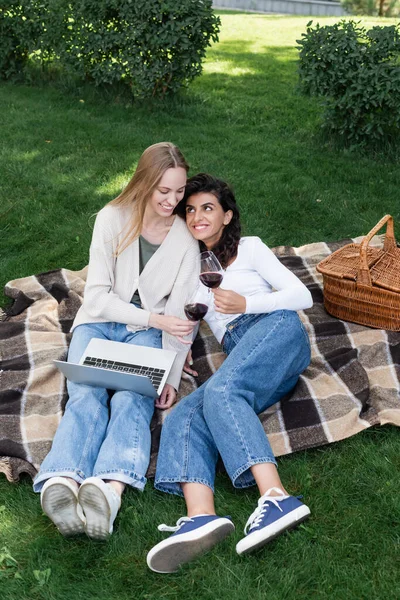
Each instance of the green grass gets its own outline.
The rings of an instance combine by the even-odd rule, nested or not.
[[[117,97],[56,77],[51,85],[0,85],[0,103],[2,110],[0,237],[0,268],[2,282],[58,267],[81,268],[87,260],[93,214],[115,195],[130,176],[143,149],[156,141],[171,140],[181,147],[194,172],[205,169],[232,182],[242,209],[245,233],[259,235],[268,245],[299,244],[365,234],[387,211],[400,221],[398,186],[400,171],[397,161],[338,152],[317,133],[321,111],[315,100],[300,96],[296,89],[296,40],[305,29],[308,18],[222,13],[221,42],[209,49],[203,75],[181,97],[162,103],[133,104],[123,92]],[[161,537],[155,526],[163,521],[172,525],[183,512],[182,500],[155,492],[150,484],[142,495],[128,489],[112,540],[104,545],[83,539],[64,540],[44,515],[27,479],[15,487],[0,477],[0,592],[4,600],[119,599],[137,598],[270,599],[390,600],[398,597],[399,515],[398,477],[400,462],[399,432],[394,426],[369,431],[338,444],[285,457],[278,461],[284,484],[294,493],[303,493],[314,516],[296,531],[283,536],[255,556],[239,559],[233,548],[257,499],[256,490],[234,491],[225,475],[218,476],[216,501],[219,513],[232,515],[238,529],[234,537],[175,576],[159,576],[147,571],[145,554]],[[1,555],[3,545],[16,562]],[[322,23],[333,23],[334,19],[318,19]]]

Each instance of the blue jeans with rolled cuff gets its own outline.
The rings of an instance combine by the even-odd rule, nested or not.
[[[51,449],[42,464],[39,472],[34,481],[34,491],[39,492],[47,479],[57,476],[69,477],[81,484],[87,477],[96,476],[103,479],[120,481],[142,491],[146,482],[145,475],[149,464],[151,443],[150,424],[154,410],[154,399],[131,391],[115,391],[111,397],[106,389],[67,381],[67,387],[69,396],[64,415],[56,432]],[[91,339],[97,338],[156,348],[162,348],[161,330],[151,328],[134,332],[128,331],[126,325],[117,322],[82,324],[74,330],[67,361],[78,363]]]
[[[294,388],[301,373],[310,363],[310,344],[308,336],[296,312],[284,310],[280,310],[267,314],[245,314],[237,318],[228,325],[222,346],[228,356],[216,373],[207,381],[173,408],[163,424],[156,472],[155,487],[164,492],[182,495],[181,484],[187,482],[200,483],[214,489],[215,470],[219,453],[234,487],[243,488],[256,484],[249,467],[262,463],[276,463],[268,438],[257,415],[278,401]]]

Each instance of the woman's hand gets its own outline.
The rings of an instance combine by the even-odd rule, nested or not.
[[[149,326],[162,330],[176,337],[182,343],[187,344],[191,344],[192,340],[184,340],[182,336],[191,335],[196,324],[196,323],[173,316],[155,314],[151,313],[149,321]]]
[[[175,403],[176,399],[176,395],[177,393],[174,387],[169,384],[165,384],[162,392],[159,398],[155,399],[155,407],[160,409],[165,410],[171,407]]]
[[[183,367],[183,371],[195,377],[198,376],[198,372],[197,372],[190,367],[193,365],[192,354],[192,350],[190,349],[186,358],[186,359],[185,363]]]
[[[219,288],[212,290],[214,295],[214,302],[216,310],[221,313],[226,314],[231,314],[244,313],[246,309],[246,301],[245,297],[233,291]]]

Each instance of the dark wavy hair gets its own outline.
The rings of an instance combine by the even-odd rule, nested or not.
[[[214,195],[225,212],[230,210],[233,214],[230,223],[224,227],[222,234],[220,239],[212,250],[224,268],[228,266],[231,260],[236,257],[238,245],[241,235],[241,228],[239,211],[232,188],[227,183],[208,174],[204,173],[200,173],[187,180],[184,196],[175,209],[175,213],[186,220],[186,204],[188,199],[192,196],[201,193],[210,193]],[[207,249],[204,243],[200,241],[200,247],[202,251]]]

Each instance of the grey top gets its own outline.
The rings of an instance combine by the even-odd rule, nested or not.
[[[159,244],[153,244],[148,241],[140,235],[139,238],[139,275],[141,274],[144,268],[160,246]],[[141,299],[138,290],[132,295],[131,303],[141,306]]]

